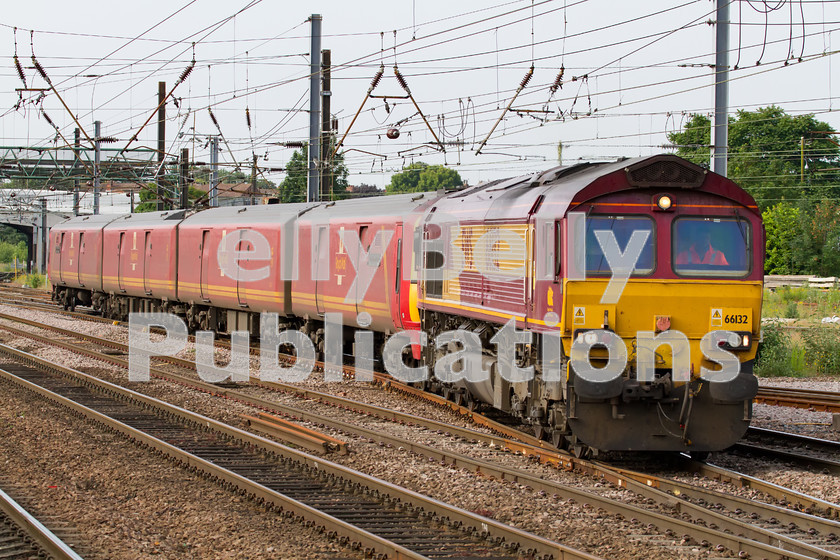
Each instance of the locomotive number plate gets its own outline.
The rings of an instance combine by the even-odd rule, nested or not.
[[[710,326],[711,330],[731,330],[735,331],[748,330],[752,330],[752,308],[712,308],[710,315]]]

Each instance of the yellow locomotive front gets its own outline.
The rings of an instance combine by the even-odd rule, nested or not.
[[[723,177],[705,173],[701,188],[683,188],[665,183],[602,192],[571,206],[565,220],[566,252],[560,329],[567,371],[563,405],[556,407],[551,428],[564,432],[573,449],[707,452],[725,448],[741,438],[749,424],[757,382],[752,372],[760,329],[763,272],[764,234],[759,214],[751,198]]]

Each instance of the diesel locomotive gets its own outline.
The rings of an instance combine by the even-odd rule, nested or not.
[[[610,450],[705,452],[726,448],[741,437],[749,425],[757,383],[752,373],[760,326],[765,239],[761,216],[754,199],[730,180],[672,155],[660,155],[605,163],[584,163],[447,192],[408,194],[355,200],[72,218],[51,229],[49,271],[54,299],[66,307],[89,306],[108,317],[125,320],[131,312],[161,312],[179,314],[192,329],[259,334],[261,312],[277,313],[280,328],[301,330],[324,352],[326,316],[341,318],[345,353],[352,354],[358,330],[371,331],[380,350],[395,333],[409,332],[411,342],[400,357],[403,365],[429,368],[422,386],[468,406],[492,406],[520,418],[538,434],[580,454]],[[453,376],[435,376],[435,365],[465,347],[442,334],[454,331],[470,334],[483,376]],[[722,369],[721,351],[737,366],[734,374],[716,380],[711,372]],[[503,330],[514,337],[513,353],[503,349],[497,336]],[[727,332],[709,348],[708,332]],[[611,368],[615,374],[604,380],[590,375]],[[521,379],[509,376],[511,369],[529,374]],[[582,343],[586,349],[582,360],[574,352]],[[611,360],[617,346],[622,360]]]

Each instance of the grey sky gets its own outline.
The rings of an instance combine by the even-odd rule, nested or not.
[[[445,155],[429,147],[432,136],[408,99],[381,100],[369,99],[345,142],[351,183],[386,184],[394,171],[415,160],[452,165],[471,183],[550,167],[557,164],[557,142],[564,142],[563,163],[662,152],[666,131],[678,130],[689,112],[710,113],[713,99],[711,65],[714,61],[714,4],[711,0],[627,2],[592,0],[486,2],[425,0],[291,3],[263,0],[209,33],[214,26],[248,4],[248,0],[150,1],[143,3],[56,2],[16,3],[5,6],[0,38],[4,55],[0,127],[3,145],[51,145],[55,134],[37,111],[42,106],[67,137],[72,137],[73,121],[52,93],[37,106],[28,95],[21,109],[13,110],[21,82],[12,63],[15,43],[12,27],[17,25],[17,50],[31,87],[45,87],[30,63],[30,29],[34,29],[34,53],[90,135],[94,119],[103,121],[103,134],[126,141],[152,113],[159,79],[172,86],[193,57],[190,42],[196,39],[194,72],[175,91],[181,106],[168,105],[168,144],[171,155],[188,146],[197,160],[208,161],[205,137],[216,132],[206,108],[211,105],[236,159],[243,162],[256,152],[263,167],[282,167],[294,151],[270,143],[301,140],[307,137],[309,14],[323,15],[323,47],[333,50],[332,112],[339,118],[339,136],[346,131],[381,62],[386,72],[374,95],[404,95],[392,72],[395,61],[436,134],[450,143]],[[740,69],[731,73],[730,103],[735,108],[751,109],[776,103],[791,113],[812,112],[837,128],[837,67],[832,52],[833,31],[840,27],[840,3],[802,1],[732,3],[731,65],[740,57]],[[511,112],[499,125],[480,156],[474,153],[525,76],[533,58],[536,72],[513,106],[546,113]],[[136,145],[155,145],[154,120],[140,135]],[[562,65],[565,69],[563,87],[552,96],[548,92]],[[399,122],[400,139],[390,141],[384,133]],[[135,41],[130,40],[183,7],[181,11]],[[252,117],[252,130],[246,128],[245,107]],[[227,149],[221,160],[232,163]],[[267,174],[276,182],[283,174]]]

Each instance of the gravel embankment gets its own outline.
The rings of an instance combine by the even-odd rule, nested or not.
[[[349,438],[353,452],[345,457],[330,458],[359,470],[572,546],[609,558],[660,558],[703,557],[716,554],[706,548],[686,546],[673,548],[654,546],[642,535],[647,532],[640,524],[620,519],[583,504],[540,495],[519,485],[499,482],[439,465],[400,449],[384,448],[358,438]],[[527,459],[425,430],[372,419],[363,419],[359,415],[283,394],[260,392],[261,396],[271,395],[276,401],[310,410],[410,438],[425,444],[528,470],[540,476],[639,505],[644,505],[644,501],[626,491],[613,489],[598,481],[535,464]],[[132,384],[132,388],[242,428],[241,413],[254,414],[253,408],[228,400],[222,400],[185,388],[152,379],[150,383]],[[313,377],[305,385],[309,388],[461,425],[467,421],[432,405],[354,382],[326,384]],[[792,472],[787,467],[776,465],[776,471],[761,472],[767,466],[740,464],[738,470],[775,481],[815,495],[838,501],[838,497],[828,498],[837,487],[836,478]],[[25,339],[12,339],[0,332],[1,337],[40,355],[95,374],[115,383],[127,385],[125,371],[51,348],[46,348]],[[124,342],[128,338],[124,327],[68,319],[42,312],[21,310],[0,306],[1,311]],[[793,431],[790,426],[805,426],[824,418],[805,411],[755,405],[756,424]],[[192,345],[180,354],[186,358],[193,358]],[[739,494],[755,498],[755,492],[738,489]],[[680,540],[677,536],[669,545],[677,545]],[[257,388],[248,388],[246,392],[259,392]],[[822,438],[826,434],[808,433]],[[723,491],[736,492],[730,486]],[[332,434],[347,439],[346,435]]]
[[[246,499],[225,490],[114,434],[74,416],[62,409],[9,384],[0,382],[0,460],[4,480],[13,481],[17,493],[24,493],[33,515],[49,514],[72,522],[85,548],[95,552],[94,559],[127,560],[157,556],[162,558],[299,559],[356,558],[352,553],[312,530],[268,512]]]

